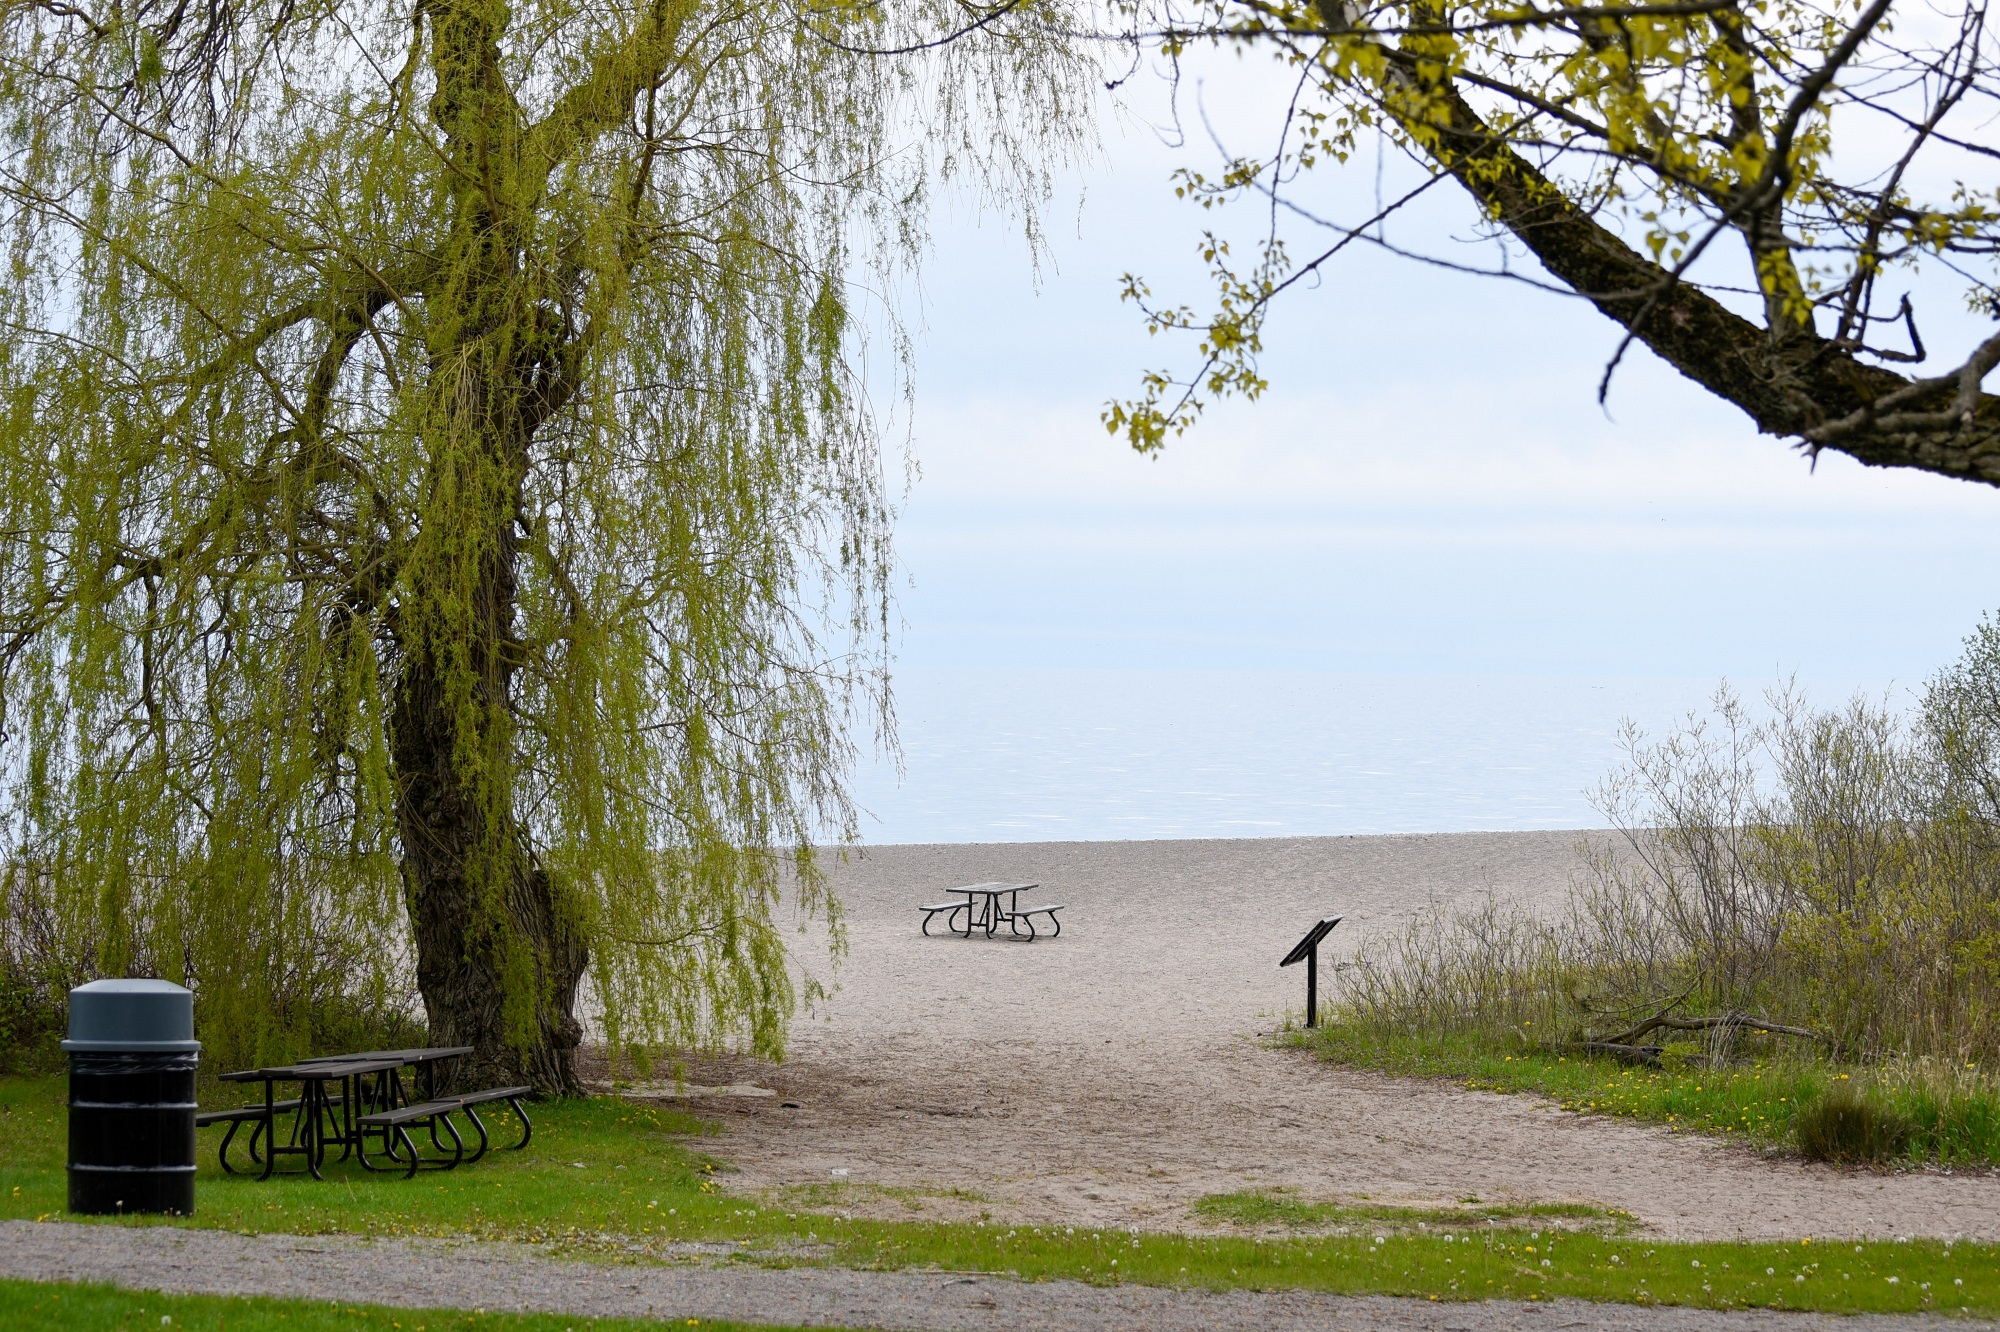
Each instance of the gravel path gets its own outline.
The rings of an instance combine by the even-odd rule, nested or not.
[[[174,1293],[247,1294],[393,1305],[605,1316],[719,1319],[826,1327],[905,1329],[915,1332],[1015,1332],[1198,1332],[1238,1328],[1274,1332],[1361,1332],[1471,1332],[1499,1328],[1625,1332],[1880,1332],[1945,1328],[1944,1318],[1737,1313],[1572,1303],[1452,1305],[1409,1300],[1250,1292],[1217,1293],[1132,1286],[1105,1288],[1067,1281],[1033,1283],[962,1274],[761,1268],[695,1259],[685,1266],[611,1265],[558,1260],[515,1246],[239,1234],[161,1227],[0,1222],[0,1275],[38,1280],[93,1281]],[[1953,1328],[1996,1328],[1998,1324],[1951,1319]]]

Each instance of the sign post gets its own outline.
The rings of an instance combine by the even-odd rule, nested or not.
[[[1306,1027],[1316,1027],[1317,987],[1317,951],[1321,942],[1343,918],[1338,915],[1320,919],[1292,949],[1279,964],[1281,968],[1290,966],[1302,960],[1307,963],[1306,1002]]]

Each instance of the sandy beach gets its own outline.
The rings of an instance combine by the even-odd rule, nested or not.
[[[1566,888],[1582,833],[1528,832],[1385,837],[912,846],[852,850],[832,875],[847,909],[850,946],[832,998],[800,1021],[785,1065],[723,1059],[689,1069],[692,1083],[757,1085],[776,1095],[702,1099],[726,1127],[711,1149],[735,1166],[730,1188],[774,1200],[809,1196],[863,1214],[1199,1230],[1189,1207],[1204,1194],[1287,1187],[1306,1197],[1437,1203],[1462,1199],[1581,1202],[1632,1212],[1649,1231],[1670,1238],[1935,1235],[2000,1239],[2000,1179],[1991,1174],[1877,1173],[1811,1165],[1657,1127],[1569,1114],[1542,1100],[1337,1070],[1269,1043],[1269,1035],[1303,1004],[1303,974],[1275,964],[1309,923],[1324,913],[1346,916],[1328,943],[1328,961],[1439,900],[1467,900],[1485,892],[1552,903]],[[919,936],[916,907],[950,885],[988,880],[1039,882],[1034,900],[1065,904],[1063,936],[1027,944]],[[809,932],[798,954],[825,975],[824,951]]]

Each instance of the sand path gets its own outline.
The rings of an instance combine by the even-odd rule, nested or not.
[[[792,1060],[778,1068],[737,1063],[693,1069],[694,1082],[758,1082],[781,1097],[703,1102],[727,1127],[715,1149],[738,1168],[733,1187],[752,1192],[812,1187],[861,1215],[989,1216],[1007,1222],[1197,1229],[1188,1207],[1203,1195],[1254,1187],[1291,1187],[1308,1196],[1444,1203],[1473,1193],[1488,1201],[1578,1201],[1630,1211],[1658,1235],[1679,1238],[1936,1235],[2000,1239],[2000,1176],[1862,1173],[1767,1158],[1745,1148],[1620,1121],[1576,1117],[1535,1099],[1343,1072],[1259,1042],[1302,1003],[1303,975],[1274,963],[1317,914],[1345,913],[1331,951],[1406,919],[1430,900],[1482,893],[1545,898],[1563,891],[1578,834],[1508,833],[1368,838],[886,847],[859,853],[835,875],[848,909],[851,949],[834,999],[798,1027]],[[1063,937],[1026,944],[919,936],[913,907],[946,885],[992,879],[1041,882],[1040,899],[1068,904]]]

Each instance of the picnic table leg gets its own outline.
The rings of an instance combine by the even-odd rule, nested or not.
[[[267,1078],[265,1082],[265,1112],[262,1120],[265,1149],[264,1169],[259,1176],[260,1180],[268,1180],[274,1172],[277,1150],[275,1140],[275,1111],[274,1082]]]
[[[357,1078],[353,1093],[346,1098],[343,1120],[343,1126],[349,1137],[351,1151],[358,1155],[366,1129],[359,1121],[372,1110],[375,1103],[382,1095],[382,1075],[377,1075],[376,1085],[371,1091],[361,1079]]]
[[[342,1096],[338,1116],[333,1116],[334,1130],[341,1143],[340,1161],[345,1162],[353,1153],[353,1129],[354,1107],[357,1096],[363,1095],[363,1075],[356,1075],[342,1078]],[[329,1103],[328,1109],[330,1116],[333,1108]]]
[[[451,1121],[448,1112],[430,1117],[430,1134],[434,1143],[438,1143],[437,1126],[442,1122],[446,1132],[453,1142],[453,1155],[451,1161],[436,1160],[433,1164],[444,1169],[453,1169],[465,1160],[464,1142],[456,1127]],[[485,1132],[483,1125],[480,1125],[480,1134],[482,1141],[482,1155],[484,1150]],[[438,1144],[441,1152],[442,1145]]]
[[[379,1165],[368,1158],[365,1135],[357,1143],[357,1159],[364,1169],[374,1172],[391,1172],[399,1168],[404,1170],[405,1177],[414,1172],[414,1168],[403,1163],[397,1153],[396,1137],[400,1132],[400,1127],[395,1125],[380,1126],[385,1155],[394,1164],[390,1166]]]
[[[359,1163],[365,1170],[376,1171],[385,1168],[377,1166],[368,1159],[365,1135],[357,1144],[357,1159]],[[388,1131],[384,1131],[385,1144],[388,1139]]]
[[[326,1104],[325,1084],[323,1079],[308,1079],[303,1085],[302,1108],[310,1111],[305,1128],[307,1136],[306,1155],[309,1172],[315,1180],[322,1180],[321,1168],[325,1139],[323,1114],[331,1112],[331,1106]]]
[[[391,1070],[386,1081],[377,1087],[377,1111],[383,1111],[397,1109],[412,1103],[402,1081],[400,1070]],[[395,1137],[386,1127],[383,1131],[384,1152],[394,1161],[396,1152]]]
[[[399,1108],[411,1104],[403,1084],[400,1069],[390,1069],[380,1074],[369,1102],[370,1112],[383,1112]],[[380,1129],[384,1153],[392,1160],[397,1160],[396,1136],[385,1126]]]
[[[462,1106],[462,1111],[471,1122],[478,1134],[479,1144],[477,1150],[464,1163],[470,1164],[482,1159],[489,1149],[490,1141],[488,1130],[472,1105]]]
[[[511,1097],[506,1101],[519,1120],[523,1130],[521,1140],[512,1146],[511,1150],[521,1150],[527,1147],[532,1137],[533,1127],[525,1108],[518,1097]]]
[[[438,1124],[440,1119],[445,1119],[447,1130],[456,1138],[456,1131],[450,1124],[447,1116],[433,1116],[429,1123],[429,1135],[434,1147],[441,1152],[445,1150],[438,1134]]]
[[[238,1120],[230,1120],[218,1152],[219,1162],[226,1173],[233,1174],[237,1173],[229,1163],[227,1155],[228,1148],[242,1121]],[[252,1140],[254,1144],[254,1131]]]
[[[293,1109],[286,1149],[277,1149],[274,1136],[271,1141],[270,1148],[274,1154],[281,1150],[287,1154],[307,1151],[312,1139],[310,1128],[311,1106],[309,1092],[310,1083],[302,1083],[300,1100]]]
[[[400,1141],[409,1158],[405,1174],[406,1179],[414,1176],[419,1167],[420,1161],[415,1145],[402,1125],[398,1124],[392,1126],[395,1137]]]

